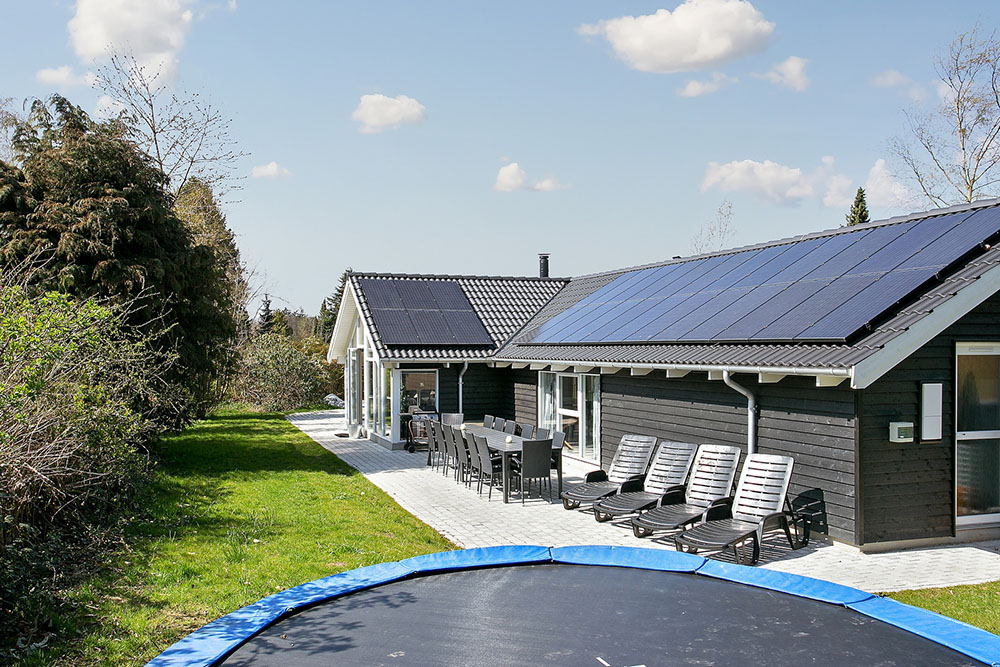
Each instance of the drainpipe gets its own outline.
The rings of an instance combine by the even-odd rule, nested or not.
[[[463,376],[468,368],[468,361],[465,361],[458,375],[458,412],[464,414],[463,405]]]
[[[756,399],[753,393],[748,390],[734,381],[731,376],[730,371],[724,369],[723,374],[723,380],[726,385],[738,392],[747,398],[748,402],[747,406],[748,420],[747,451],[748,455],[755,453],[757,441],[756,425],[757,410]]]

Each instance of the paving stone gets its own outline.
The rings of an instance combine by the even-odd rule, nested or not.
[[[670,537],[636,539],[626,523],[597,523],[590,512],[563,510],[553,488],[553,501],[532,496],[523,507],[516,493],[509,504],[503,504],[501,491],[494,489],[491,500],[475,491],[426,466],[426,453],[389,450],[370,441],[337,437],[347,430],[342,410],[289,415],[289,421],[352,467],[357,469],[408,511],[462,548],[509,544],[537,544],[548,546],[601,544],[673,549]],[[820,578],[873,592],[888,592],[914,588],[940,587],[1000,580],[1000,541],[916,549],[878,554],[867,554],[817,541],[793,552],[780,532],[765,536],[760,567]],[[592,467],[573,460],[564,460],[564,485],[579,482]],[[720,554],[714,558],[732,561],[732,554]]]

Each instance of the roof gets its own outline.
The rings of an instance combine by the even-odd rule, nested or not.
[[[487,359],[568,283],[567,279],[555,278],[364,273],[351,273],[348,278],[358,309],[368,328],[377,354],[383,361]],[[457,286],[468,300],[473,312],[489,338],[489,344],[463,344],[472,338],[459,338],[452,344],[421,344],[417,337],[409,339],[409,344],[392,344],[388,341],[402,340],[399,336],[387,337],[386,319],[378,316],[371,300],[374,285],[388,285],[394,283],[398,286],[425,283],[444,283]],[[415,302],[410,302],[401,308],[407,311]]]
[[[859,365],[868,375],[853,379],[852,386],[864,386],[889,368],[964,314],[1000,289],[1000,252],[990,247],[1000,231],[1000,201],[992,200],[825,232],[691,258],[585,276],[574,279],[495,355],[496,361],[570,363],[581,365],[647,365],[667,367],[719,367],[766,371],[775,370],[822,370],[841,375],[854,375]],[[591,297],[631,272],[713,258],[723,258],[741,253],[893,227],[928,220],[925,229],[949,219],[953,223],[956,215],[965,221],[975,219],[977,239],[954,252],[955,260],[932,273],[918,288],[875,313],[865,313],[866,324],[853,337],[840,341],[669,341],[596,343],[592,341],[557,343],[536,340],[539,330]],[[965,232],[974,230],[970,223]]]

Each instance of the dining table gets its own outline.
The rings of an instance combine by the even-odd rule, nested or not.
[[[512,435],[477,424],[467,424],[463,426],[466,434],[470,433],[485,438],[489,449],[496,451],[502,455],[502,470],[503,502],[508,504],[510,491],[510,475],[511,461],[513,454],[521,452],[525,438],[516,435]],[[561,445],[554,445],[552,452],[556,466],[558,482],[558,491],[561,497],[563,464]]]

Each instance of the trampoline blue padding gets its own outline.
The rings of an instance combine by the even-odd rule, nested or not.
[[[762,622],[775,623],[770,619],[779,607],[797,609],[804,605],[814,605],[817,617],[835,606],[848,609],[869,618],[862,632],[887,628],[876,621],[901,629],[904,633],[889,628],[878,631],[889,638],[873,640],[876,652],[885,648],[878,643],[917,642],[913,647],[893,650],[927,650],[919,655],[929,658],[933,652],[938,664],[973,664],[964,659],[956,660],[957,653],[988,665],[996,665],[1000,658],[1000,637],[952,619],[853,588],[802,576],[709,560],[700,556],[660,549],[601,546],[544,547],[540,546],[505,546],[436,553],[357,569],[327,577],[280,592],[220,618],[185,637],[148,663],[148,667],[205,667],[224,664],[296,665],[329,664],[366,664],[352,652],[361,641],[348,641],[341,646],[318,644],[330,655],[320,655],[316,663],[316,646],[311,646],[311,655],[299,663],[287,642],[275,647],[276,639],[265,635],[279,633],[282,640],[287,637],[279,628],[335,603],[340,598],[349,601],[358,597],[422,582],[411,591],[397,590],[394,595],[405,596],[411,616],[402,622],[407,625],[414,619],[439,618],[441,613],[419,612],[420,598],[432,599],[435,591],[426,584],[433,579],[460,577],[448,581],[444,597],[438,596],[448,606],[451,599],[465,603],[474,598],[477,605],[494,604],[492,594],[483,596],[487,587],[451,594],[452,580],[476,587],[476,581],[467,578],[477,571],[500,572],[519,565],[525,568],[505,573],[508,588],[511,581],[541,576],[538,567],[555,577],[572,575],[566,569],[581,566],[604,568],[630,568],[637,571],[631,578],[641,580],[643,587],[631,596],[648,607],[645,615],[636,610],[635,624],[650,623],[650,611],[669,613],[672,604],[698,597],[699,588],[711,592],[711,605],[728,583],[707,584],[711,580],[741,585],[731,589],[718,602],[723,608],[714,610],[716,623],[729,623],[731,617],[737,621],[742,614],[760,609]],[[362,614],[377,607],[369,622],[375,635],[367,637],[368,645],[381,643],[388,636],[377,623],[396,618],[393,604],[372,604],[370,597],[368,603],[347,604],[331,615],[344,617],[333,624],[363,627],[364,622],[350,620],[350,614]],[[557,600],[558,596],[549,594],[542,602],[551,607],[540,612],[542,619],[580,610],[581,599]],[[575,641],[590,651],[618,651],[617,655],[633,657],[634,647],[624,648],[618,644],[603,646],[592,645],[592,635]],[[761,608],[769,598],[760,598],[761,590],[802,598],[812,602],[776,603],[775,610]],[[726,648],[734,658],[746,659],[749,651],[768,650],[771,645],[762,639],[761,647],[749,647],[745,640]],[[610,599],[616,585],[620,590],[623,579],[611,576],[611,570],[602,578],[598,569],[593,580],[608,579],[608,595],[602,597],[599,591],[594,591],[597,600]],[[317,637],[325,637],[315,615],[288,633],[298,638],[307,632],[304,628],[315,628]],[[831,618],[828,625],[819,624],[814,635],[829,643],[828,629],[843,621],[842,615],[851,613],[841,609],[839,618]],[[412,641],[418,649],[422,641],[419,629],[398,640],[394,626],[393,641]],[[815,647],[816,653],[826,661],[817,664],[837,664],[837,658],[828,654],[829,648]],[[658,598],[642,601],[642,597],[651,585],[659,587]],[[739,598],[748,595],[742,612],[728,609],[728,605],[740,605]],[[580,588],[580,580],[568,577],[573,590],[587,590],[587,582]],[[535,637],[535,650],[551,636],[540,631],[541,639]],[[506,628],[502,624],[486,628],[502,636]],[[453,661],[443,654],[439,664],[467,664]],[[650,649],[655,655],[664,656],[664,648],[658,645]],[[661,629],[672,622],[668,615],[659,619]],[[749,628],[749,637],[755,638],[762,625]],[[759,656],[763,665],[775,657],[766,653]],[[447,645],[440,635],[426,641]],[[486,662],[496,661],[495,653],[484,653]],[[847,627],[862,625],[860,617],[858,621],[845,623]],[[637,636],[649,642],[650,636],[637,631]],[[663,633],[656,632],[651,640],[656,642]],[[252,649],[253,643],[259,639],[262,647]],[[469,628],[461,628],[455,634],[464,635]],[[639,578],[639,570],[653,572]],[[509,644],[505,637],[498,645],[505,647]],[[534,621],[519,619],[530,627]],[[702,584],[696,586],[698,577],[704,577]],[[690,613],[683,622],[691,624]],[[401,621],[407,613],[398,611]],[[419,650],[409,654],[415,660]],[[510,600],[500,608],[510,608]],[[656,582],[649,580],[650,575],[658,578]],[[559,590],[557,581],[551,590]],[[626,613],[632,604],[625,603]],[[492,583],[498,585],[500,575]],[[408,664],[397,659],[396,664]]]

